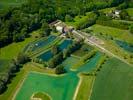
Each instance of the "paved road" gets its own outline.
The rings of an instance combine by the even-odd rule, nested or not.
[[[102,52],[103,52],[116,58],[120,60],[133,67],[132,65],[125,60],[118,56],[114,54],[110,51],[106,49],[99,44],[95,42],[90,39],[90,35],[87,34],[87,33],[79,31],[75,31],[74,29],[73,33],[76,34],[85,39],[85,43],[89,44],[90,45],[94,45],[102,50]]]

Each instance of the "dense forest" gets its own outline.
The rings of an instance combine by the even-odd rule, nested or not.
[[[77,15],[84,15],[85,13],[86,12],[101,9],[103,8],[116,6],[125,1],[123,0],[27,0],[27,2],[18,7],[11,7],[7,10],[0,10],[0,47],[2,47],[13,42],[18,42],[23,40],[30,35],[28,34],[34,30],[39,29],[42,25],[44,23],[49,23],[57,19],[63,20],[64,22],[66,15],[69,16],[73,17]],[[128,0],[124,0],[126,1]]]

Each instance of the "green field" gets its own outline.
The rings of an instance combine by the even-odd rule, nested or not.
[[[116,28],[105,26],[100,25],[96,24],[91,27],[88,28],[92,30],[93,30],[93,31],[96,35],[100,33],[101,33],[106,36],[107,35],[109,35],[115,38],[116,39],[124,40],[125,41],[129,43],[133,43],[133,37],[132,39],[133,35],[131,34],[130,34],[128,30],[123,30]]]
[[[0,59],[0,73],[4,73],[7,69],[8,71],[9,66],[8,65],[11,60],[5,59],[7,60],[3,59]]]
[[[63,61],[62,65],[66,67],[65,68],[68,72],[72,71],[70,70],[73,65],[78,62],[79,62],[79,59],[75,57],[70,57],[68,58],[64,61]]]
[[[95,77],[96,76],[90,76],[82,75],[81,78],[82,81],[80,86],[79,91],[77,95],[76,100],[89,100],[91,94],[91,90],[93,85],[93,81]]]
[[[1,9],[5,8],[4,9],[9,7],[12,6],[16,6],[20,5],[28,0],[0,0],[0,9],[3,8]]]
[[[29,100],[33,93],[40,91],[42,91],[48,94],[49,94],[50,97],[54,100],[72,100],[74,94],[79,78],[74,74],[73,73],[67,74],[63,76],[59,76],[59,77],[42,74],[34,73],[29,73],[22,87],[18,93],[15,100]]]
[[[129,8],[125,10],[128,12],[129,16],[132,16],[133,18],[133,8]]]
[[[133,85],[132,87],[133,79],[133,66],[130,66],[122,62],[121,61],[114,58],[110,58],[103,66],[103,67],[99,73],[98,74],[95,81],[93,88],[92,97],[91,95],[91,100],[132,100],[133,98]]]
[[[82,57],[92,50],[93,50],[93,47],[90,46],[86,44],[82,45],[82,47],[78,50],[76,50],[72,55],[80,57]]]

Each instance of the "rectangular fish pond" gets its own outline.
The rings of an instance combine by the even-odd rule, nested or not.
[[[50,50],[38,56],[37,58],[44,60],[42,61],[47,61],[51,59],[53,56],[53,55]],[[62,51],[68,47],[72,42],[72,40],[65,40],[58,46],[60,51]]]
[[[47,38],[44,38],[39,40],[32,43],[30,43],[25,47],[23,51],[25,52],[28,48],[29,51],[36,51],[38,49],[48,45],[57,38],[55,37],[57,36],[51,35]]]

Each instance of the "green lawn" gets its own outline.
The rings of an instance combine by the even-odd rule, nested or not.
[[[14,99],[17,100],[29,100],[32,95],[33,94],[39,91],[45,92],[46,93],[54,100],[72,100],[74,94],[76,89],[77,84],[79,79],[76,75],[77,74],[71,73],[61,76],[54,76],[43,74],[36,73],[30,72],[32,73],[29,73],[27,77],[22,86],[17,94],[16,98]]]
[[[132,67],[124,63],[119,60],[118,60],[115,58],[110,58],[103,66],[101,70],[98,74],[95,81],[93,88],[93,91],[91,96],[91,100],[132,100],[133,98],[133,85],[132,87],[133,83],[133,65]]]
[[[16,74],[16,76],[12,79],[10,84],[8,84],[8,86],[6,87],[8,87],[6,91],[2,94],[0,96],[0,100],[11,100],[11,98],[14,98],[12,97],[16,94],[15,93],[20,86],[20,84],[21,84],[23,80],[30,71],[34,71],[38,72],[45,73],[53,74],[54,72],[54,70],[52,70],[44,68],[40,68],[40,66],[36,64],[37,65],[31,64],[33,63],[29,63],[25,65],[21,70],[21,71]]]
[[[106,8],[98,11],[105,13],[109,13],[116,9],[116,7],[111,7],[113,8]]]
[[[97,16],[95,14],[91,12],[87,12],[86,15],[83,16],[83,15],[76,16],[73,20],[72,22],[66,22],[66,24],[72,26],[76,28],[81,25],[85,23],[91,19]]]
[[[102,34],[106,36],[106,34],[111,36],[117,39],[119,39],[125,41],[129,43],[133,43],[133,37],[132,39],[133,35],[131,34],[130,33],[128,30],[123,30],[116,28],[105,26],[100,25],[96,24],[91,27],[88,28],[92,30],[93,30],[93,31],[96,35],[100,33],[104,33]]]
[[[0,59],[12,59],[17,56],[18,53],[22,51],[25,46],[29,43],[35,40],[35,38],[33,37],[29,37],[31,38],[28,38],[21,42],[9,44],[9,45],[2,48],[1,47]]]
[[[133,17],[133,8],[129,8],[125,10],[127,11],[129,15]]]
[[[80,85],[79,90],[77,95],[76,100],[89,100],[90,94],[91,94],[91,90],[93,85],[93,82],[95,77],[93,76],[88,76],[82,75],[81,78],[82,81]]]

